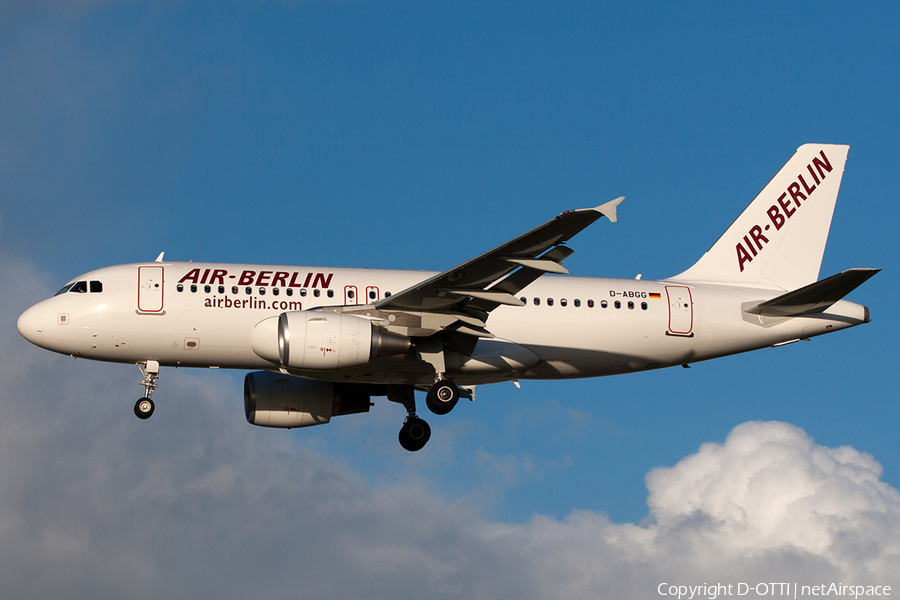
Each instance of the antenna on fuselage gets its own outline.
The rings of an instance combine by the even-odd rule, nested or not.
[[[163,262],[164,252],[163,250],[155,260],[154,262]]]

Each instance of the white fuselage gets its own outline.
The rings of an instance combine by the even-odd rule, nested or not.
[[[551,379],[602,376],[684,364],[803,339],[867,322],[867,308],[842,299],[821,314],[787,318],[765,318],[742,311],[742,304],[774,298],[784,291],[660,281],[587,278],[545,275],[521,291],[525,307],[502,306],[491,312],[486,327],[495,338],[480,338],[472,354],[447,352],[447,366],[460,386],[522,378]],[[28,340],[44,348],[81,358],[126,363],[157,361],[160,365],[246,369],[275,369],[279,366],[259,356],[251,347],[251,335],[257,323],[282,313],[331,306],[368,304],[403,290],[435,274],[429,272],[364,269],[337,269],[208,263],[155,262],[112,266],[87,273],[73,280],[85,285],[40,302],[21,316],[18,328]],[[423,370],[413,350],[406,355],[376,359],[360,367],[305,374],[318,379],[346,382],[431,384],[435,371]]]

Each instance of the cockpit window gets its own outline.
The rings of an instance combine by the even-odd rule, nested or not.
[[[91,293],[101,293],[103,290],[103,284],[99,281],[79,281],[77,282],[69,283],[58,291],[55,295],[57,296],[68,292],[77,293],[87,293],[89,288]]]

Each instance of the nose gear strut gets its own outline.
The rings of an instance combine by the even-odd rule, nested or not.
[[[141,419],[147,419],[152,415],[155,409],[155,405],[151,398],[153,392],[158,386],[157,381],[159,377],[159,362],[148,359],[145,364],[138,363],[137,366],[142,375],[142,379],[140,383],[145,389],[145,397],[140,398],[135,404],[134,408],[134,412],[137,417]]]

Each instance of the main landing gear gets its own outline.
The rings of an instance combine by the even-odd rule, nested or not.
[[[438,379],[427,393],[426,398],[426,404],[430,411],[437,415],[443,415],[447,414],[455,407],[459,400],[460,396],[460,391],[453,381],[446,379]]]
[[[140,398],[135,404],[134,408],[134,412],[137,417],[141,419],[148,419],[153,413],[155,409],[155,404],[151,398],[153,392],[158,386],[157,381],[159,377],[159,363],[156,361],[148,360],[145,365],[137,364],[138,369],[141,371],[142,377],[140,384],[144,386],[145,390],[145,397]]]
[[[388,389],[387,399],[402,404],[406,408],[408,415],[399,433],[398,438],[401,446],[407,451],[414,452],[423,448],[430,438],[431,432],[429,424],[416,415],[414,389],[412,385],[391,385]]]
[[[388,399],[401,404],[406,408],[408,415],[399,433],[398,438],[401,446],[408,451],[414,452],[423,448],[430,438],[431,430],[427,422],[417,416],[416,409],[414,387],[410,385],[390,385],[388,391]],[[450,380],[440,379],[431,387],[426,396],[426,404],[433,414],[444,415],[450,412],[458,402],[460,397],[460,389]]]

